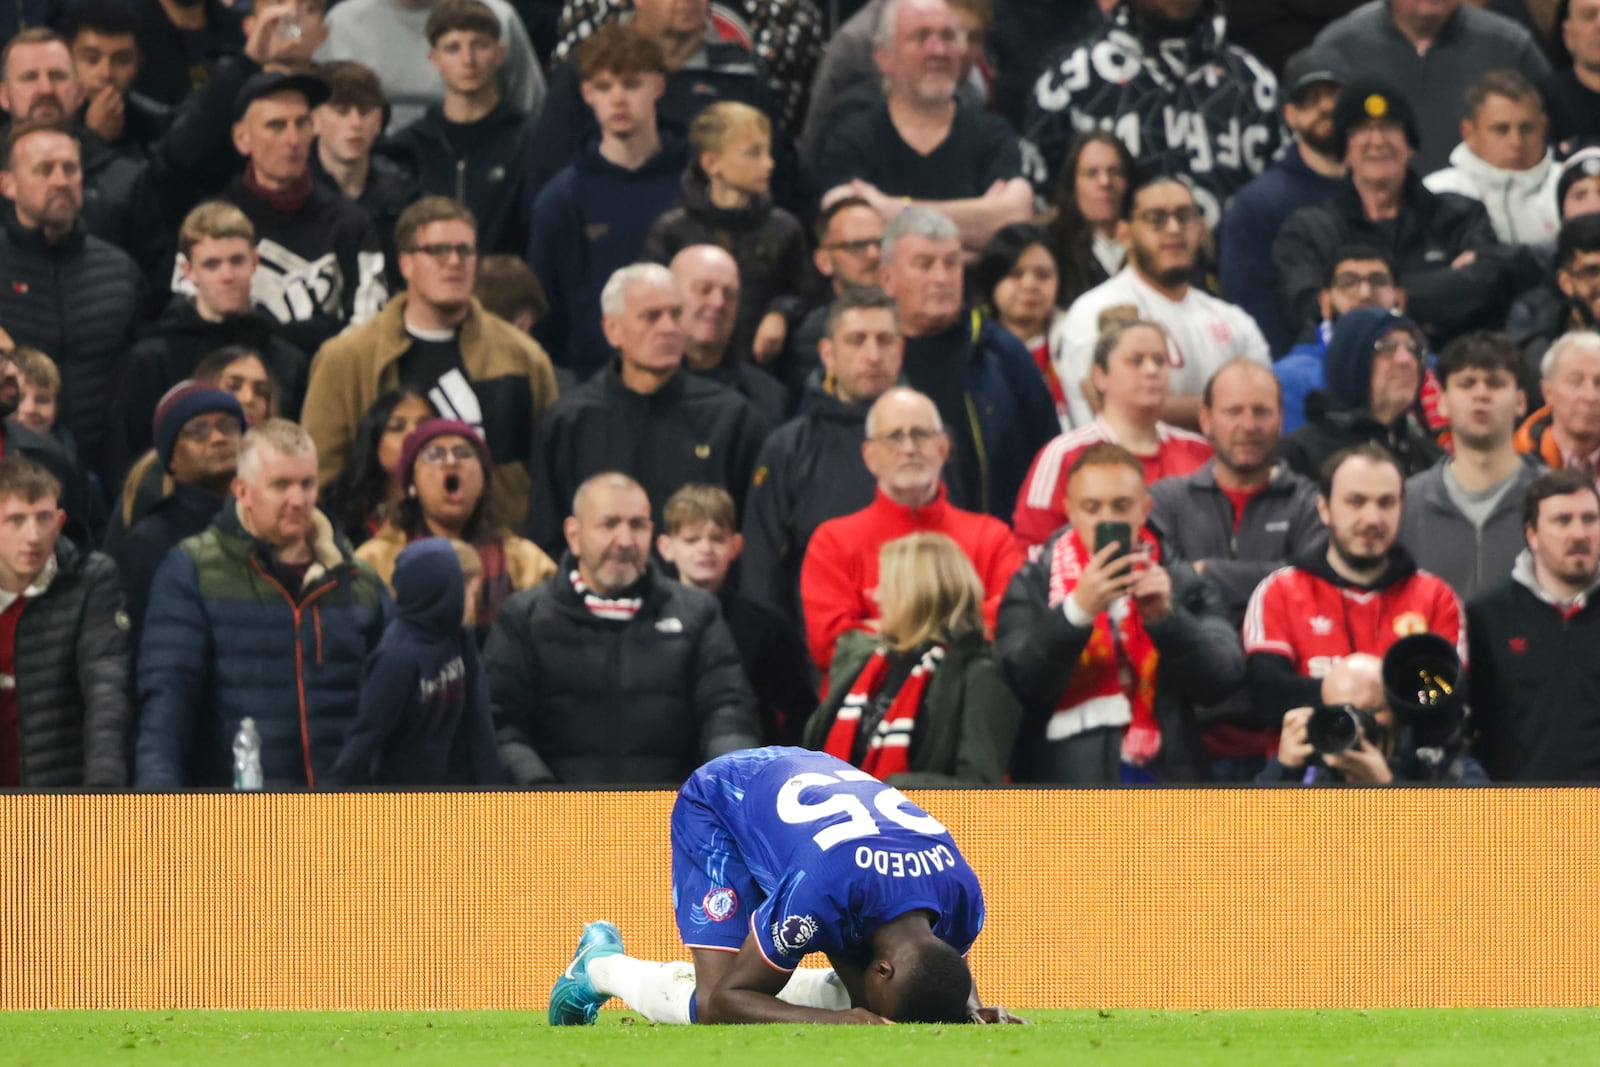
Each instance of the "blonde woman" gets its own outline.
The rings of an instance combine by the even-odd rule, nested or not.
[[[878,596],[882,613],[877,634],[853,631],[841,637],[833,661],[828,696],[806,724],[804,745],[839,757],[892,784],[907,786],[1004,782],[1023,711],[1004,679],[983,631],[983,587],[970,561],[953,539],[939,533],[918,533],[886,543],[880,553]]]

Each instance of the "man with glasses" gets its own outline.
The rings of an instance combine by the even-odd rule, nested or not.
[[[796,397],[802,394],[819,370],[818,345],[825,335],[832,300],[851,288],[878,286],[884,220],[863,197],[840,196],[826,205],[816,220],[816,246],[812,262],[829,284],[828,298],[806,312],[790,331],[786,349],[771,369]]]
[[[179,383],[160,399],[153,422],[153,434],[160,468],[172,476],[173,492],[159,501],[113,547],[107,546],[122,574],[136,646],[152,579],[166,553],[184,539],[199,534],[209,526],[227,496],[236,472],[238,447],[245,428],[244,410],[232,395],[213,386],[190,379]]]
[[[523,522],[530,485],[534,429],[556,398],[554,371],[539,344],[501,319],[486,312],[473,294],[478,264],[475,220],[464,206],[445,197],[426,197],[407,209],[397,222],[395,234],[400,270],[408,286],[376,318],[325,343],[315,359],[302,420],[319,445],[319,480],[325,485],[342,470],[362,415],[382,394],[403,384],[424,391],[438,416],[462,421],[482,431],[493,460],[493,519],[515,527]]]
[[[984,587],[984,616],[991,630],[1008,582],[1023,560],[1007,526],[997,519],[957,508],[948,501],[940,476],[951,449],[937,408],[929,397],[907,387],[895,387],[881,395],[868,412],[860,455],[877,481],[876,498],[863,510],[822,523],[812,536],[800,571],[800,590],[808,647],[819,670],[827,672],[838,638],[850,629],[873,628],[882,611],[877,597],[879,552],[885,542],[917,532],[939,532],[953,538],[970,559]]]
[[[1325,361],[1325,388],[1311,395],[1309,420],[1281,443],[1280,456],[1292,469],[1306,477],[1317,478],[1328,458],[1344,449],[1369,441],[1386,447],[1405,478],[1428,469],[1445,454],[1423,427],[1414,410],[1422,383],[1426,356],[1426,341],[1418,324],[1409,318],[1379,307],[1362,307],[1342,317],[1335,327]]]
[[[958,226],[963,247],[972,254],[982,249],[997,229],[1033,217],[1033,189],[1024,177],[1021,144],[1002,118],[977,109],[958,107],[956,97],[965,49],[964,34],[945,0],[892,0],[885,8],[875,43],[877,63],[884,76],[886,101],[847,117],[822,140],[817,165],[820,188],[866,199],[884,220],[891,220],[907,205],[919,201],[940,210]]]
[[[1051,346],[1074,426],[1087,425],[1104,406],[1090,378],[1095,344],[1108,321],[1138,318],[1155,322],[1167,331],[1172,372],[1168,396],[1161,409],[1160,420],[1185,429],[1197,429],[1201,395],[1208,378],[1231,358],[1246,357],[1265,364],[1271,360],[1268,346],[1258,326],[1243,309],[1211,296],[1191,284],[1206,226],[1189,181],[1171,174],[1150,174],[1134,186],[1127,224],[1128,263],[1118,274],[1082,295],[1052,329]]]

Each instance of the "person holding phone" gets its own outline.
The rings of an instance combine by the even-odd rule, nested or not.
[[[1244,653],[1219,594],[1188,566],[1171,558],[1147,522],[1151,505],[1140,460],[1122,446],[1102,442],[1083,450],[1067,472],[1065,502],[1068,523],[1046,541],[1039,557],[1026,564],[1012,580],[998,613],[995,649],[1025,713],[1012,768],[1013,780],[1078,785],[1207,780],[1208,762],[1194,708],[1218,700],[1244,682]]]

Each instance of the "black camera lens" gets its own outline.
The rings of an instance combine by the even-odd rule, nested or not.
[[[1339,754],[1355,746],[1361,735],[1361,718],[1358,710],[1349,705],[1322,705],[1315,709],[1307,724],[1307,740],[1318,753],[1325,756]]]

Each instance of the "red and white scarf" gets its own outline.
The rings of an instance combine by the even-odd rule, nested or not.
[[[909,771],[908,753],[922,699],[931,678],[944,657],[945,646],[934,643],[921,657],[908,676],[870,737],[860,768],[880,779]],[[824,742],[823,751],[847,762],[851,762],[864,710],[872,704],[890,674],[891,662],[888,650],[877,648],[857,676],[842,704]]]
[[[1153,761],[1160,752],[1161,734],[1154,713],[1158,653],[1129,597],[1122,597],[1094,618],[1092,633],[1045,729],[1048,740],[1063,740],[1091,729],[1123,726],[1122,760],[1140,767]],[[1050,566],[1049,606],[1058,610],[1075,588],[1091,557],[1075,528],[1056,540]],[[1159,565],[1159,544],[1148,531],[1140,529],[1138,537],[1150,550],[1150,565]]]
[[[570,573],[570,579],[575,590],[590,613],[599,618],[615,621],[630,621],[636,616],[642,605],[642,597],[627,597],[607,598],[590,591],[581,578],[578,570],[574,569]]]

